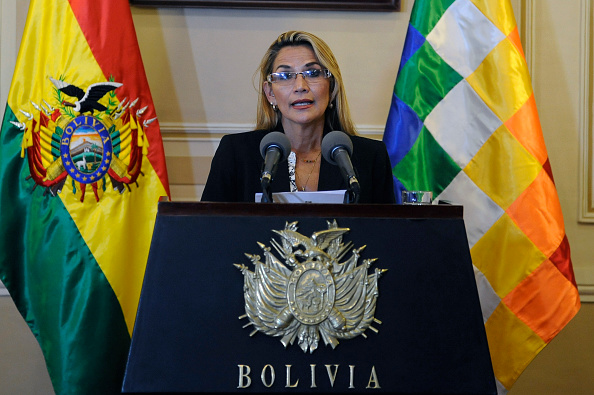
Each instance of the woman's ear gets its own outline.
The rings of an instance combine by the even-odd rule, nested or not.
[[[272,104],[276,104],[275,101],[275,96],[270,83],[266,81],[263,85],[263,89],[268,101]]]

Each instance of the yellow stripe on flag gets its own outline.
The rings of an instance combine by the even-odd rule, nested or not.
[[[142,184],[139,188],[133,187],[132,193],[126,193],[122,196],[114,196],[105,194],[97,204],[88,205],[86,199],[84,203],[80,202],[80,192],[75,195],[68,190],[60,195],[79,230],[115,292],[120,302],[131,335],[133,327],[147,259],[157,210],[157,204],[145,196],[167,196],[164,188],[149,161],[144,158],[142,168],[144,175],[139,179]],[[113,248],[105,247],[113,244],[118,245],[121,238],[128,238],[133,243],[123,248]],[[87,186],[87,197],[93,200],[91,187]],[[150,227],[146,224],[147,218],[151,218]]]
[[[12,109],[35,110],[30,102],[41,103],[43,99],[54,97],[54,87],[49,78],[59,79],[62,75],[64,80],[72,84],[86,88],[90,80],[94,82],[106,81],[101,70],[94,57],[68,3],[64,1],[56,1],[54,5],[42,14],[34,13],[32,6],[24,29],[27,34],[23,38],[16,64],[13,79],[13,88],[17,81],[21,84],[30,85],[17,89],[11,89],[8,98],[8,104]],[[18,111],[14,114],[19,117],[19,121],[23,122],[27,119]],[[43,62],[31,62],[30,59],[43,59]],[[38,41],[37,37],[44,37]],[[41,17],[47,20],[42,22]]]

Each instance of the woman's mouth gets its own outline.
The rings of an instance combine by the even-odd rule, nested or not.
[[[312,105],[314,101],[310,100],[298,100],[290,104],[296,108],[301,108]]]

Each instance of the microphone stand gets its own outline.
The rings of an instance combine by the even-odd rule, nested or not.
[[[359,202],[360,196],[360,188],[358,183],[351,183],[353,184],[349,184],[349,186],[345,193],[343,203],[346,204],[356,204]]]
[[[270,179],[266,178],[261,179],[262,191],[261,203],[271,203],[273,202],[272,198],[272,194],[270,190]]]
[[[272,193],[270,189],[270,185],[272,181],[273,176],[276,172],[277,165],[275,164],[269,173],[268,171],[264,171],[260,179],[262,191],[261,203],[273,203],[272,197]]]

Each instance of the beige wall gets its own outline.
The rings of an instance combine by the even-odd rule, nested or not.
[[[308,30],[321,36],[333,49],[342,69],[354,119],[363,134],[381,139],[413,0],[402,0],[403,10],[397,13],[332,12],[133,8],[133,15],[146,70],[162,128],[174,201],[199,199],[211,156],[222,134],[250,129],[254,121],[256,93],[251,80],[263,51],[280,32],[291,29]],[[580,139],[584,128],[584,114],[591,115],[591,90],[583,92],[591,66],[585,39],[592,37],[582,13],[592,0],[513,0],[532,74],[534,89],[546,142],[563,210],[577,278],[583,301],[594,301],[594,223],[579,223],[581,155]],[[594,321],[594,304],[585,304],[575,320],[535,359],[516,385],[511,394],[594,394]],[[51,389],[38,347],[8,297],[0,297],[0,393],[50,393]],[[29,0],[0,0],[0,103],[5,103]]]

